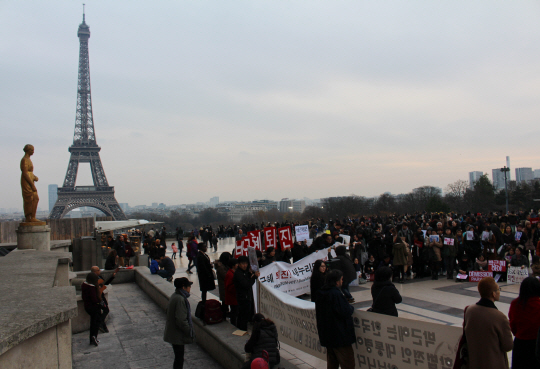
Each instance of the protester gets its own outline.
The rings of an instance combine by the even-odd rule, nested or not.
[[[81,295],[84,305],[85,310],[90,316],[90,329],[89,333],[90,343],[92,345],[98,346],[99,341],[97,340],[99,329],[101,325],[102,310],[101,297],[98,289],[99,277],[94,273],[91,272],[87,274],[85,282],[82,283],[81,288]]]
[[[506,315],[499,311],[495,305],[494,301],[499,301],[500,295],[500,288],[492,277],[485,277],[478,284],[478,288],[481,298],[476,304],[468,306],[465,310],[463,326],[469,353],[469,368],[480,369],[509,369],[508,362],[507,352],[511,350],[513,346],[510,325]]]
[[[508,315],[509,317],[511,331],[515,336],[512,354],[512,369],[531,369],[540,368],[540,364],[535,357],[535,351],[538,332],[540,328],[540,281],[535,277],[531,276],[524,279],[521,284],[518,298],[514,299],[511,303]]]
[[[249,260],[247,256],[240,256],[238,259],[238,267],[234,275],[233,280],[237,295],[238,309],[238,314],[237,327],[241,330],[247,331],[247,324],[253,315],[253,298],[252,287],[255,282],[255,279],[261,276],[259,272],[254,273],[248,268],[249,264]]]
[[[443,247],[441,251],[441,254],[443,258],[446,269],[447,275],[447,279],[453,279],[455,269],[456,269],[457,242],[454,236],[450,227],[445,228],[445,233],[443,237]]]
[[[488,262],[485,258],[483,254],[480,254],[478,258],[476,258],[474,266],[474,270],[477,271],[487,271],[488,269]]]
[[[253,318],[253,328],[251,336],[245,345],[244,351],[251,354],[250,360],[245,362],[242,368],[247,369],[251,368],[251,364],[255,359],[263,357],[263,351],[268,352],[269,364],[269,369],[280,363],[280,357],[278,345],[278,334],[276,326],[272,320],[266,318],[261,314],[255,314]]]
[[[408,257],[407,249],[407,245],[400,236],[396,236],[393,245],[392,249],[393,259],[394,277],[394,281],[398,281],[400,283],[404,283],[405,279],[405,270],[404,268],[407,263],[407,255]]]
[[[342,271],[344,279],[343,284],[341,290],[347,299],[348,303],[354,303],[355,301],[349,290],[349,284],[355,280],[357,275],[352,261],[347,253],[346,246],[338,246],[335,251],[339,262],[335,263],[337,268]]]
[[[232,256],[229,252],[223,252],[220,256],[218,261],[215,261],[215,266],[219,292],[219,298],[221,302],[221,306],[224,318],[228,314],[229,310],[228,306],[225,302],[225,279],[227,274],[229,270],[229,266],[228,263]]]
[[[182,369],[184,364],[184,345],[195,342],[195,333],[193,327],[191,308],[189,301],[191,286],[194,283],[183,277],[174,279],[175,292],[170,297],[167,309],[167,315],[164,334],[164,341],[172,345],[175,357],[173,367],[175,369]]]
[[[510,265],[516,267],[521,267],[521,269],[527,268],[529,266],[529,262],[528,258],[524,255],[522,253],[522,249],[518,246],[515,250],[515,255],[511,258]]]
[[[262,260],[261,265],[263,267],[268,265],[276,261],[276,251],[274,247],[268,247],[266,251],[266,255],[264,259]]]
[[[197,272],[199,280],[199,285],[201,293],[201,299],[204,303],[207,298],[207,292],[215,289],[215,287],[213,267],[209,257],[206,253],[207,251],[207,245],[203,243],[199,243],[198,247],[197,264]]]
[[[429,259],[431,272],[432,280],[438,280],[439,273],[441,266],[441,252],[442,244],[439,236],[436,230],[431,230],[431,237],[426,237],[427,246],[429,251]]]
[[[321,289],[324,284],[327,270],[326,263],[322,260],[316,260],[313,267],[312,275],[310,281],[310,285],[311,301],[315,303],[317,292]]]
[[[399,292],[391,281],[393,273],[392,269],[388,267],[380,267],[375,273],[375,281],[371,288],[371,293],[373,302],[371,311],[376,313],[394,316],[397,317],[398,313],[396,305],[402,302],[402,298]]]
[[[534,277],[540,277],[540,257],[536,255],[534,255],[532,259],[533,262],[532,263],[531,267],[533,274]]]
[[[233,326],[237,326],[238,310],[237,294],[233,279],[234,279],[234,275],[238,266],[238,259],[231,258],[228,262],[229,269],[225,277],[225,298],[224,302],[230,309],[230,322]]]
[[[355,359],[352,345],[356,342],[356,338],[352,316],[354,309],[347,301],[340,289],[343,284],[343,273],[339,270],[331,270],[328,274],[326,280],[326,284],[318,291],[315,303],[316,317],[318,333],[321,346],[326,347],[327,351],[327,369],[336,369],[340,367],[343,369],[355,369]]]

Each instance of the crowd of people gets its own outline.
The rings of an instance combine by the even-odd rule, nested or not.
[[[309,226],[311,242],[295,242],[291,249],[284,250],[278,239],[275,247],[266,248],[266,252],[256,251],[260,268],[276,261],[295,262],[319,250],[335,250],[335,257],[326,262],[321,260],[315,262],[311,279],[311,300],[315,302],[318,328],[321,345],[327,348],[328,368],[355,368],[351,345],[355,342],[352,316],[354,299],[348,287],[360,271],[361,283],[369,279],[374,281],[371,287],[372,305],[369,311],[398,317],[396,305],[403,300],[394,283],[405,283],[407,279],[430,277],[433,281],[443,276],[451,280],[459,274],[466,275],[472,270],[487,271],[489,260],[506,260],[508,265],[526,268],[531,267],[535,276],[540,276],[540,224],[536,211],[504,214],[493,213],[483,214],[426,213],[350,218],[335,220],[312,219],[303,223]],[[220,226],[213,230],[210,225],[191,231],[186,242],[184,255],[189,259],[187,274],[192,274],[193,267],[197,271],[202,302],[207,300],[207,292],[218,288],[223,316],[238,329],[246,331],[250,321],[253,325],[252,335],[244,350],[252,355],[245,368],[263,357],[270,367],[279,363],[277,331],[272,321],[254,313],[254,301],[252,287],[259,275],[251,270],[248,257],[233,258],[230,252],[222,252],[219,259],[212,263],[207,251],[213,248],[216,252],[219,239],[226,237],[241,239],[249,232],[259,230],[264,245],[264,227],[290,227],[293,235],[296,223],[284,223]],[[512,368],[533,368],[540,367],[534,354],[540,325],[540,283],[537,278],[529,277],[522,283],[519,298],[513,301],[508,316],[497,311],[495,304],[501,292],[494,279],[485,278],[477,285],[482,299],[477,304],[469,306],[464,313],[464,334],[469,345],[471,367],[485,368],[508,367],[501,358],[513,349]],[[195,341],[188,299],[192,283],[185,277],[174,280],[176,291],[169,303],[170,310],[178,310],[185,321],[178,323],[178,314],[168,314],[165,340],[173,345],[176,360],[175,367],[182,367],[184,345]],[[171,281],[175,272],[174,262],[166,255],[166,234],[164,228],[161,233],[153,230],[144,234],[143,250],[151,257],[150,270]],[[493,353],[480,352],[477,356],[475,335],[482,331],[481,327],[494,326],[498,340]],[[119,258],[128,248],[120,235],[114,243],[109,269],[126,263]],[[184,249],[184,232],[177,228],[172,257],[182,257]],[[95,283],[92,276],[88,285]],[[483,364],[473,365],[483,359]]]

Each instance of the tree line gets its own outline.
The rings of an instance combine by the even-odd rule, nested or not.
[[[167,214],[160,214],[141,212],[132,215],[136,218],[149,218],[156,221],[164,222],[168,230],[173,230],[180,225],[185,231],[208,225],[216,226],[221,225],[243,224],[277,222],[303,222],[309,219],[321,218],[327,220],[348,217],[357,217],[373,215],[408,214],[422,212],[455,212],[463,214],[469,211],[475,213],[479,212],[484,213],[494,211],[505,213],[506,201],[505,189],[497,191],[487,175],[482,175],[471,189],[467,181],[459,180],[448,185],[445,189],[445,195],[438,187],[428,186],[419,187],[406,194],[393,195],[386,193],[374,198],[355,195],[323,198],[319,206],[307,206],[302,213],[296,212],[281,213],[276,208],[268,211],[259,211],[243,217],[240,222],[231,222],[226,214],[218,212],[215,208],[204,209],[197,215],[183,214],[175,210]],[[536,181],[531,185],[525,182],[517,184],[513,181],[508,189],[509,203],[509,209],[514,211],[536,209],[540,204],[533,200],[540,199],[540,182]]]

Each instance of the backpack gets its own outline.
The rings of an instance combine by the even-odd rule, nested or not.
[[[210,300],[207,300],[204,309],[204,319],[203,319],[206,324],[216,324],[222,322],[224,319],[223,313],[221,309],[221,303],[214,299]]]
[[[212,299],[205,302],[200,301],[197,306],[195,313],[196,317],[202,320],[207,324],[211,325],[212,324],[216,324],[221,322],[224,320],[223,313],[221,309],[221,305],[220,302],[214,299]]]

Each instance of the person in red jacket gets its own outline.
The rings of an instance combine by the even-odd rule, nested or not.
[[[236,290],[233,279],[234,279],[234,274],[238,266],[238,260],[233,258],[228,260],[229,269],[225,277],[225,295],[224,304],[230,306],[230,321],[232,325],[237,326],[238,308],[238,304],[236,294]]]
[[[531,369],[540,368],[540,364],[536,359],[535,352],[537,336],[540,326],[540,281],[535,277],[530,276],[523,280],[520,287],[519,297],[511,302],[509,313],[510,328],[515,337],[512,358],[512,369]]]
[[[100,293],[99,294],[98,285],[99,277],[95,273],[91,272],[87,274],[86,281],[81,286],[82,298],[84,302],[85,311],[90,315],[90,344],[97,346],[99,341],[97,339],[99,328],[101,324],[102,309]]]

